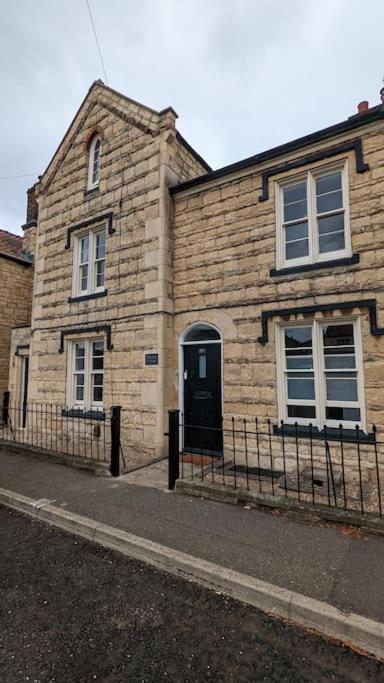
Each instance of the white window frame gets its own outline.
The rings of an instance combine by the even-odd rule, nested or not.
[[[86,296],[97,293],[105,292],[105,273],[106,255],[107,233],[105,226],[83,231],[74,237],[73,273],[72,284],[72,297]],[[104,273],[104,282],[102,286],[97,286],[97,262],[103,259],[96,259],[96,236],[104,232],[105,240]],[[81,290],[81,240],[88,236],[89,240],[88,251],[88,269],[87,290]]]
[[[288,179],[276,182],[275,186],[276,208],[276,263],[278,269],[302,266],[329,261],[352,256],[349,201],[348,174],[348,160],[335,164],[319,167],[298,175],[292,176]],[[341,171],[343,206],[338,212],[344,211],[344,234],[345,244],[344,249],[320,254],[319,249],[319,239],[317,225],[316,194],[316,178]],[[285,255],[284,214],[284,201],[283,190],[288,187],[305,181],[307,185],[307,209],[309,252],[307,256],[294,259],[286,259]],[[337,211],[331,211],[320,216],[334,215]]]
[[[89,150],[88,175],[87,189],[90,190],[95,189],[99,187],[100,179],[101,160],[102,146],[101,138],[99,135],[95,135],[95,136],[92,140]],[[95,162],[96,146],[99,141],[99,148],[97,160],[96,175],[94,180]]]
[[[362,344],[361,321],[360,317],[341,317],[339,318],[328,318],[294,321],[281,323],[277,322],[275,327],[278,410],[279,422],[286,424],[297,424],[307,426],[311,425],[321,430],[325,426],[337,429],[341,423],[345,429],[355,429],[357,424],[361,430],[366,431],[364,384]],[[353,324],[356,365],[358,399],[357,403],[349,402],[336,402],[341,407],[358,407],[360,411],[360,421],[334,420],[326,419],[326,408],[327,404],[322,330],[324,326]],[[297,405],[315,405],[316,411],[316,418],[306,418],[288,417],[288,403],[285,360],[285,346],[284,329],[294,327],[312,327],[312,341],[313,367],[315,391],[315,401],[302,399],[296,399],[291,402]],[[330,401],[328,405],[334,403]]]
[[[80,337],[69,340],[67,344],[67,406],[71,409],[80,410],[85,412],[90,411],[103,411],[103,401],[93,401],[92,396],[93,383],[92,380],[92,374],[102,374],[104,379],[104,370],[92,370],[92,351],[94,342],[102,342],[104,351],[104,366],[105,362],[105,341],[103,337],[97,336],[84,338]],[[76,368],[76,344],[83,343],[85,347],[84,380],[84,399],[79,401],[76,397],[76,384],[75,380]],[[103,382],[103,397],[104,395],[104,380]]]

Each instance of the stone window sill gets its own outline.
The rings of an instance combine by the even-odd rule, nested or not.
[[[83,301],[87,301],[89,300],[101,298],[107,296],[108,291],[105,289],[103,291],[85,295],[81,295],[77,296],[69,297],[68,300],[69,303],[73,303]]]
[[[97,187],[84,191],[84,198],[87,199],[91,199],[98,195],[100,191],[99,188],[100,187]]]
[[[297,273],[313,271],[328,268],[332,268],[340,266],[344,266],[353,265],[359,263],[359,254],[354,254],[350,257],[336,259],[293,267],[289,267],[278,269],[270,269],[270,277],[278,277]]]
[[[84,411],[80,409],[62,409],[62,417],[76,418],[100,421],[105,421],[105,413],[102,411],[91,410],[89,411]]]
[[[283,435],[289,437],[295,437],[297,433],[298,438],[310,438],[311,434],[313,439],[318,440],[337,441],[341,442],[340,433],[340,429],[336,428],[327,427],[325,436],[324,429],[320,430],[316,427],[309,428],[309,426],[299,425],[298,424],[297,431],[295,425],[289,424],[284,424],[282,429],[281,425],[274,425],[273,429],[273,433],[279,436]],[[342,432],[343,438],[343,442],[357,442],[357,433],[355,429],[343,429]],[[358,441],[362,443],[374,443],[374,433],[366,433],[359,429],[358,436]]]

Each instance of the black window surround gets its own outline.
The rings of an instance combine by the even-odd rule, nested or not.
[[[354,151],[355,155],[356,173],[363,173],[369,170],[369,164],[364,163],[361,137],[353,140],[337,145],[328,149],[312,153],[298,159],[267,169],[262,172],[262,192],[259,198],[259,202],[263,202],[269,200],[269,180],[272,176],[287,172],[294,169],[333,157],[334,156],[350,151]]]
[[[105,420],[105,413],[102,411],[91,410],[85,411],[78,409],[72,408],[74,409],[63,409],[61,414],[66,417],[83,419],[85,418],[90,420],[103,421]]]
[[[78,230],[89,227],[95,224],[105,221],[107,222],[107,231],[109,235],[113,234],[116,231],[113,227],[113,212],[108,212],[108,213],[100,215],[90,219],[88,219],[78,224],[71,226],[67,229],[67,242],[66,240],[65,250],[70,249],[71,243],[71,237],[72,233]]]
[[[77,328],[73,328],[61,331],[60,344],[59,349],[59,353],[64,353],[64,341],[66,336],[73,335],[84,335],[101,332],[105,333],[106,337],[106,346],[107,350],[112,350],[113,346],[111,336],[111,325],[100,325],[96,326]]]
[[[275,317],[324,312],[338,310],[343,310],[355,308],[368,308],[370,325],[370,331],[373,336],[380,336],[384,335],[384,327],[377,327],[377,322],[376,299],[370,299],[364,300],[344,301],[336,303],[324,303],[298,307],[279,309],[274,309],[266,311],[262,311],[261,317],[262,335],[256,340],[263,346],[267,344],[269,340],[268,331],[268,322],[271,318]]]
[[[74,296],[69,297],[68,300],[69,303],[73,303],[78,302],[101,298],[107,296],[108,291],[106,288],[105,290],[85,295]]]
[[[25,351],[29,350],[30,346],[29,344],[24,344],[26,345],[17,345],[16,348],[14,356],[21,356],[20,351]]]
[[[326,429],[319,429],[316,427],[312,427],[300,425],[296,426],[292,424],[285,423],[282,425],[273,425],[273,431],[274,435],[291,437],[306,438],[311,438],[315,440],[330,441],[341,441],[341,430],[338,428],[334,428],[326,427]],[[359,429],[357,434],[357,429],[346,429],[342,428],[342,438],[343,442],[351,442],[374,443],[375,439],[374,433],[366,433]]]
[[[333,268],[339,266],[348,266],[356,264],[360,262],[360,256],[356,253],[349,257],[324,261],[296,266],[270,270],[270,277],[278,277],[303,272],[313,271],[328,268]]]

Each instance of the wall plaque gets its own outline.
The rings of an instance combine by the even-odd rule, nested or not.
[[[158,365],[159,355],[158,353],[149,353],[145,354],[145,365]]]

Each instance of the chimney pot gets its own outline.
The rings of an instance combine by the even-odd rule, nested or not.
[[[358,105],[357,110],[358,108],[358,113],[361,114],[365,112],[369,109],[369,105],[368,101],[361,101]]]

